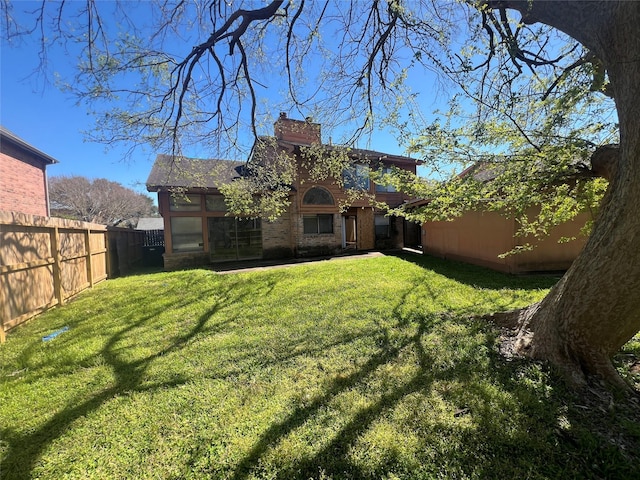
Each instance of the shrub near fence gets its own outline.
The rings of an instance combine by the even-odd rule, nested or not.
[[[108,229],[103,225],[56,218],[41,217],[11,212],[0,212],[0,342],[5,340],[5,332],[47,309],[62,304],[69,298],[101,281],[125,272],[141,258],[142,235],[132,230],[122,229]]]

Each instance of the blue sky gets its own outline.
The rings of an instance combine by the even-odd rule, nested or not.
[[[127,145],[108,146],[87,141],[82,131],[93,130],[95,118],[89,115],[87,106],[76,102],[69,93],[64,93],[55,86],[55,78],[72,79],[78,58],[72,44],[59,45],[47,50],[48,68],[43,72],[39,70],[39,32],[30,37],[23,37],[10,43],[2,39],[0,54],[0,123],[19,137],[60,162],[48,168],[48,176],[67,175],[79,175],[91,178],[106,178],[146,194],[145,182],[156,154],[165,152],[137,149],[129,158]],[[407,81],[407,86],[419,95],[416,108],[411,112],[425,116],[421,121],[428,123],[434,118],[432,112],[439,108],[446,110],[445,100],[453,92],[438,82],[435,75],[426,69],[413,68]],[[372,149],[392,154],[405,154],[393,134],[385,131],[377,131],[369,138],[365,138],[354,146]],[[149,16],[148,2],[124,3],[136,30],[147,32],[153,21]],[[272,103],[277,101],[283,86],[282,73],[268,71],[265,83],[256,90]],[[170,47],[183,55],[204,38],[197,38],[198,29],[180,29],[178,42],[168,41]],[[18,22],[28,17],[33,25],[33,16],[25,16],[23,12],[37,9],[39,2],[17,0],[12,3]],[[105,27],[112,33],[120,27],[108,15],[112,2],[105,0],[99,2],[104,20],[112,22]],[[187,155],[204,157],[216,155],[199,143],[188,146]],[[66,15],[69,28],[76,28],[73,15]],[[70,9],[82,7],[83,2],[66,2]],[[305,65],[304,73],[314,70],[314,65]],[[328,141],[330,133],[323,129],[324,142]],[[267,47],[267,52],[275,55],[277,46],[273,44],[273,50]],[[273,121],[277,118],[279,110],[272,112]],[[290,118],[303,118],[290,112]],[[326,34],[331,44],[331,31]],[[270,131],[262,131],[258,134],[270,134]],[[334,135],[333,140],[339,142],[340,138]],[[245,160],[241,156],[232,160]],[[412,51],[405,52],[411,58]],[[208,35],[206,30],[199,35]],[[331,90],[329,99],[335,94]],[[258,104],[264,99],[258,97]]]
[[[156,154],[165,152],[136,150],[130,158],[125,160],[126,145],[111,147],[87,141],[83,132],[92,129],[94,121],[85,105],[78,105],[69,93],[64,93],[54,85],[56,76],[67,80],[73,75],[76,59],[74,53],[60,46],[47,50],[48,66],[44,75],[37,70],[39,65],[39,38],[37,34],[31,37],[24,37],[8,44],[3,38],[0,55],[0,123],[19,137],[61,162],[48,168],[48,176],[67,175],[79,175],[91,178],[107,178],[146,194],[145,182]],[[357,147],[368,148],[401,155],[403,151],[391,134],[377,131],[371,140],[359,143]],[[436,109],[430,94],[434,81],[426,72],[424,78],[415,78],[416,85],[430,100],[424,111]],[[23,12],[37,7],[37,2],[14,1],[14,12],[20,21]],[[279,112],[274,112],[275,119]]]
[[[69,76],[73,71],[75,58],[60,49],[49,50],[49,66],[46,79],[36,72],[39,62],[39,47],[35,37],[8,44],[3,40],[0,53],[0,124],[36,148],[58,160],[58,164],[48,167],[48,176],[67,175],[79,175],[91,178],[106,178],[120,183],[137,191],[147,193],[144,185],[156,152],[136,152],[129,162],[123,160],[125,148],[121,147],[108,150],[102,144],[85,142],[83,132],[92,128],[93,120],[84,105],[76,105],[75,100],[52,84],[55,75]],[[16,7],[27,7],[27,2],[17,2]]]

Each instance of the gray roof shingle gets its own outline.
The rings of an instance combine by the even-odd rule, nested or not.
[[[159,153],[146,182],[147,190],[156,192],[173,188],[214,189],[221,185],[229,183],[240,176],[236,169],[246,162],[216,159],[199,159],[180,157],[176,157]]]
[[[136,228],[138,230],[164,230],[164,219],[161,217],[141,217],[138,221]]]

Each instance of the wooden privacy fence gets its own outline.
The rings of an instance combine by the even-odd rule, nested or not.
[[[63,219],[41,217],[11,212],[0,212],[0,341],[4,341],[6,331],[51,307],[64,304],[67,299],[105,279],[124,273],[142,259],[143,232],[117,228],[113,229],[102,225]]]
[[[107,227],[106,237],[107,235],[107,273],[109,278],[114,278],[118,276],[127,274],[132,268],[141,264],[142,260],[143,252],[142,248],[144,243],[144,231],[139,231],[125,228]]]

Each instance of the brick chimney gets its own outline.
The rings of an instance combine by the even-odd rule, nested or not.
[[[293,143],[306,145],[317,144],[321,144],[321,125],[317,123],[313,123],[310,117],[304,120],[296,120],[288,118],[286,112],[281,112],[279,117],[274,124],[275,135],[276,139]]]

